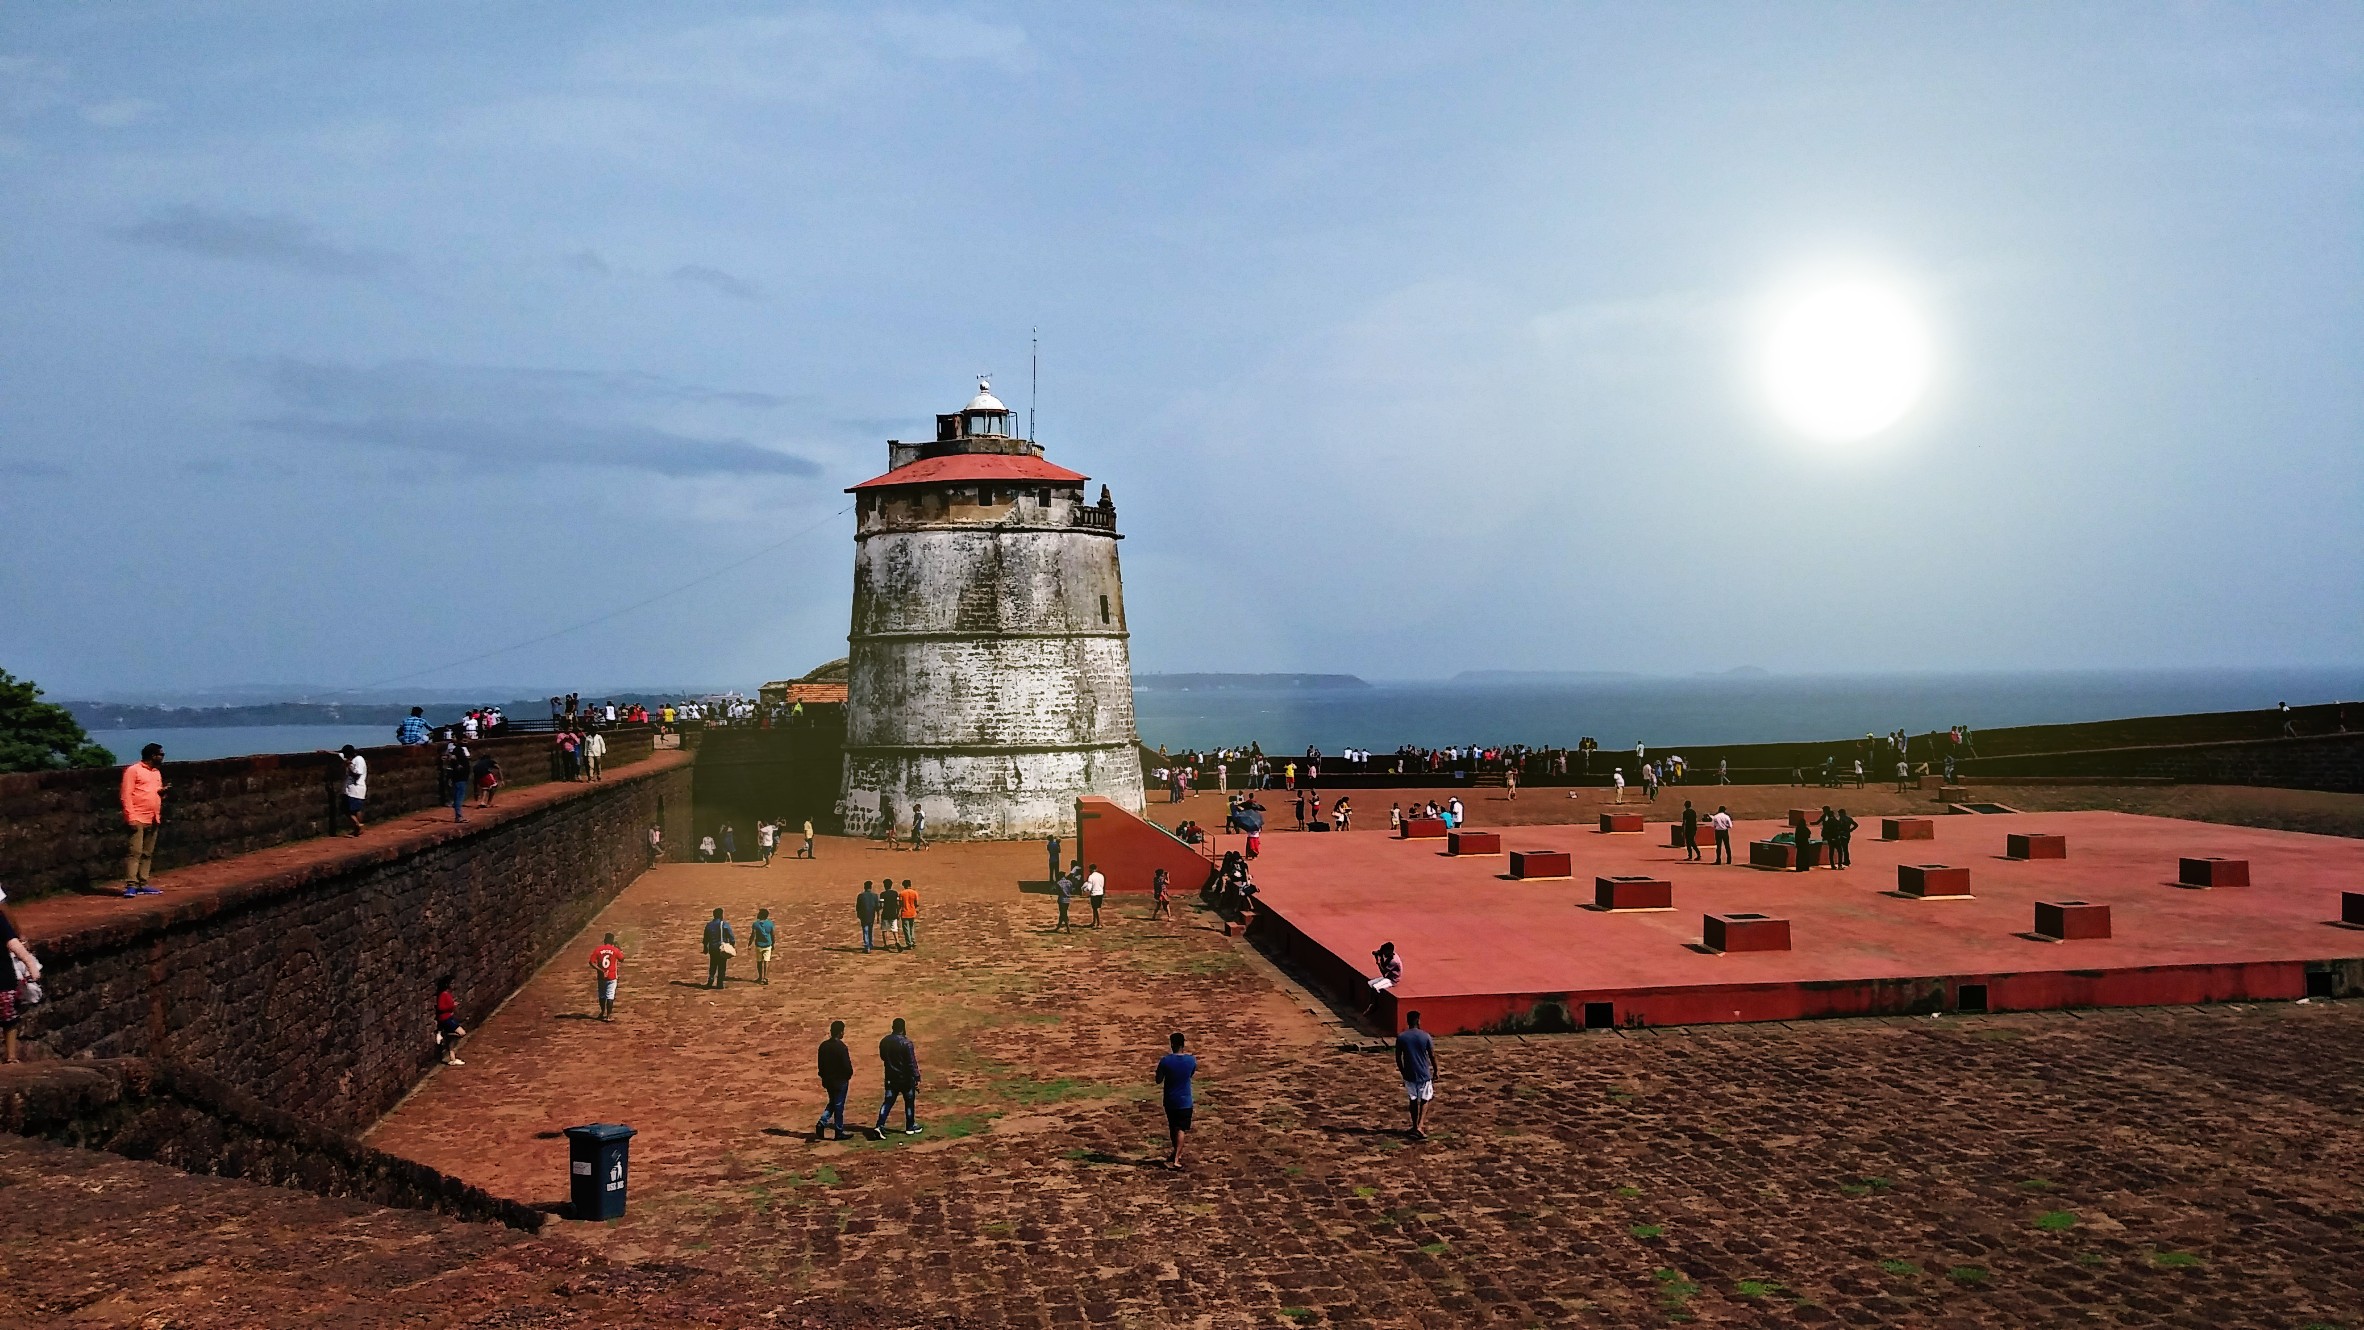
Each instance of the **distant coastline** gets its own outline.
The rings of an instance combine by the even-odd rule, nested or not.
[[[1342,674],[1287,673],[1174,673],[1170,674],[1135,674],[1134,681],[1135,690],[1158,691],[1230,691],[1370,689],[1372,685],[1358,676]]]

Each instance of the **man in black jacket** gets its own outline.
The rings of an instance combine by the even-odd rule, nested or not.
[[[853,1070],[850,1052],[842,1037],[845,1029],[844,1021],[832,1021],[828,1039],[820,1044],[818,1050],[818,1074],[827,1095],[827,1104],[814,1130],[813,1140],[822,1140],[826,1131],[833,1128],[836,1141],[848,1139],[845,1121],[845,1106]]]
[[[884,1138],[890,1111],[899,1096],[903,1100],[906,1122],[904,1134],[918,1134],[922,1130],[916,1119],[916,1090],[921,1079],[915,1046],[907,1035],[904,1018],[895,1018],[890,1033],[879,1042],[879,1053],[884,1069],[885,1093],[875,1126],[870,1133],[871,1139],[879,1140]]]
[[[856,909],[862,937],[862,949],[866,955],[873,950],[875,925],[881,909],[881,897],[875,892],[871,881],[865,881],[862,892],[857,896]]]

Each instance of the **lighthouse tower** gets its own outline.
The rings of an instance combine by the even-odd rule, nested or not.
[[[938,415],[931,443],[889,442],[889,471],[849,489],[856,498],[856,540],[844,770],[840,811],[848,834],[907,833],[916,808],[933,838],[1020,838],[1073,833],[1074,800],[1098,794],[1138,812],[1143,799],[1113,501],[1104,485],[1095,503],[1086,499],[1086,476],[1048,462],[1038,444],[1016,437],[1014,416],[980,379],[976,396],[959,412]]]

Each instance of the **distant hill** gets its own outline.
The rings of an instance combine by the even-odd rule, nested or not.
[[[1136,689],[1155,691],[1271,690],[1366,689],[1372,685],[1357,676],[1340,674],[1256,673],[1178,673],[1174,674],[1135,674],[1134,681]]]
[[[1628,679],[1642,677],[1634,672],[1622,671],[1526,670],[1467,670],[1454,675],[1449,682],[1459,684],[1497,685],[1502,684],[1556,683],[1615,679]]]

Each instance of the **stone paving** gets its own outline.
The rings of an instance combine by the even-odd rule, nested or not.
[[[612,1225],[555,1224],[542,1243],[585,1245],[613,1263],[700,1268],[783,1295],[1008,1326],[1746,1324],[2364,1326],[2364,1129],[2353,1109],[2364,1075],[2364,1003],[1722,1027],[1445,1042],[1434,1140],[1407,1142],[1392,1065],[1313,1011],[1261,959],[1185,902],[1176,921],[1150,921],[1139,897],[1111,904],[1100,931],[1048,932],[1054,905],[1013,885],[1042,873],[1039,847],[983,844],[898,854],[832,839],[817,863],[667,866],[645,877],[471,1039],[466,1067],[439,1072],[375,1131],[372,1141],[518,1199],[552,1203],[564,1192],[562,1126],[609,1119],[638,1127],[631,1213]],[[850,1022],[857,1119],[876,1112],[875,1041],[892,1015],[908,1017],[926,1069],[922,1136],[841,1144],[804,1139],[820,1106],[811,1052],[832,1017]],[[1190,1171],[1155,1169],[1164,1138],[1148,1073],[1168,1028],[1187,1031],[1206,1066]],[[698,988],[697,924],[718,905],[741,931],[760,904],[783,924],[771,985],[757,988],[745,949],[724,992]],[[853,937],[850,898],[863,876],[912,876],[924,899],[918,952],[863,956]],[[617,1023],[592,1021],[586,948],[613,928],[631,955]]]

